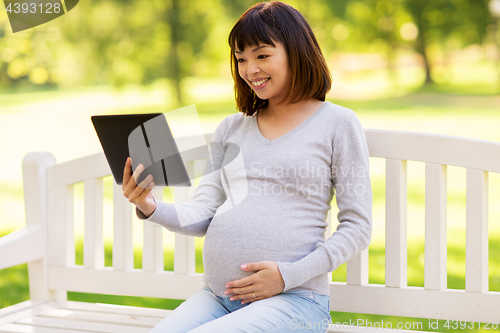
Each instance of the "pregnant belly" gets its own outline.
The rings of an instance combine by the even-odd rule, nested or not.
[[[224,296],[225,287],[226,283],[247,277],[255,272],[246,272],[241,269],[242,264],[264,261],[285,262],[293,262],[298,260],[297,253],[291,255],[284,252],[279,253],[248,248],[219,248],[212,248],[205,245],[203,254],[204,270],[203,280],[211,290],[218,296]]]
[[[204,272],[204,281],[211,290],[217,295],[223,297],[226,283],[246,277],[254,273],[241,270],[241,264],[263,261],[286,262],[294,262],[304,257],[315,249],[317,243],[323,240],[320,228],[305,228],[300,226],[301,220],[293,219],[285,214],[277,218],[265,215],[266,209],[255,210],[255,208],[238,210],[234,209],[219,215],[214,216],[209,226],[205,237],[203,254]],[[247,213],[254,211],[254,215]]]

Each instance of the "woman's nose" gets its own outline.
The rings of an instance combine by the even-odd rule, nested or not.
[[[260,72],[260,68],[255,63],[251,62],[249,62],[247,69],[247,75],[253,75],[259,72]]]

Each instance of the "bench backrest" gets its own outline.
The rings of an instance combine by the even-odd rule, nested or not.
[[[346,282],[330,282],[331,310],[335,311],[484,322],[499,319],[500,293],[488,290],[488,172],[500,173],[500,143],[437,135],[379,130],[365,130],[371,157],[385,159],[385,199],[386,223],[385,250],[385,285],[368,283],[368,249],[348,261]],[[23,162],[27,225],[42,225],[46,233],[46,261],[29,266],[31,298],[36,299],[55,298],[63,302],[68,291],[162,298],[185,299],[203,286],[201,274],[195,272],[195,242],[193,237],[175,234],[174,271],[164,271],[163,227],[150,222],[143,222],[142,269],[134,269],[133,226],[133,206],[124,198],[120,186],[114,184],[112,197],[113,227],[113,252],[112,267],[104,267],[103,213],[104,207],[103,178],[110,175],[110,169],[102,153],[58,164],[50,153],[29,153]],[[466,290],[447,290],[447,165],[466,168],[467,185],[466,232]],[[425,287],[407,287],[407,161],[425,161]],[[84,182],[84,224],[83,265],[75,265],[74,208],[74,186]],[[197,178],[202,172],[197,156],[183,155],[190,174]],[[188,202],[195,188],[174,188],[174,202]],[[191,136],[176,139],[179,146],[190,146]],[[155,188],[155,198],[162,200],[164,190]],[[333,214],[328,214],[330,225]]]

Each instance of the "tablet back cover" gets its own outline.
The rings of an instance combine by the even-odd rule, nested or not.
[[[133,170],[140,164],[147,166],[139,178],[139,184],[147,175],[153,174],[155,186],[190,186],[191,184],[180,155],[163,113],[146,114],[112,115],[92,116],[91,119],[116,183],[121,185],[123,180],[123,172],[127,157],[132,156]],[[161,145],[169,146],[171,154],[161,159],[157,153],[155,160],[151,152]],[[156,139],[159,133],[149,132],[153,142],[149,142],[144,124],[148,122],[155,127],[155,131],[161,130],[165,132],[160,134],[161,140]],[[136,140],[130,141],[133,131],[144,135],[136,136]],[[139,142],[146,142],[145,146]]]

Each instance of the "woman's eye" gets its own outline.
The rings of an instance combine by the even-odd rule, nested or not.
[[[259,54],[258,59],[264,59],[268,57],[267,55],[260,55]],[[241,58],[239,59],[237,59],[237,63],[242,63],[246,60],[242,58]]]

